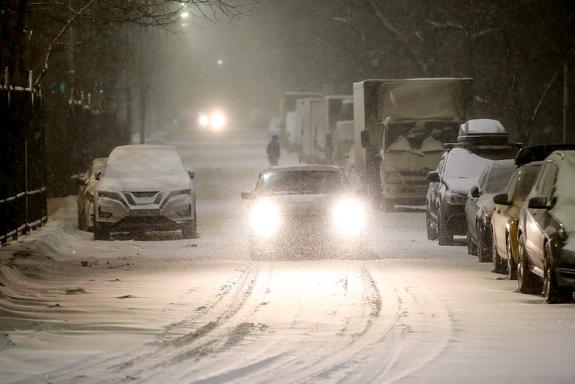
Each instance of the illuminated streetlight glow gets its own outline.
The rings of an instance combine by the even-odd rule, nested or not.
[[[217,62],[218,65],[223,65],[223,60],[219,59]]]
[[[181,13],[180,17],[183,19],[187,19],[189,16],[189,12],[185,11]]]

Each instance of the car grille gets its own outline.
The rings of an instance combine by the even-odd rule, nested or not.
[[[154,191],[150,192],[129,192],[133,195],[138,198],[150,198],[154,196],[159,192],[157,191]]]

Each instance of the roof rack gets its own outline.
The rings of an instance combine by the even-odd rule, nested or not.
[[[525,147],[521,148],[517,154],[515,158],[515,165],[520,166],[531,162],[538,161],[542,161],[546,158],[553,152],[557,150],[575,150],[575,144],[551,144],[547,145],[541,145]]]

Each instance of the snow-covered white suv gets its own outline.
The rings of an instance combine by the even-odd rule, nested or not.
[[[162,145],[128,145],[115,148],[110,154],[105,170],[96,176],[99,180],[96,192],[94,239],[99,240],[109,239],[111,232],[132,232],[181,230],[185,238],[192,238],[196,236],[196,224],[195,193],[193,183],[193,172],[185,169],[175,147]]]

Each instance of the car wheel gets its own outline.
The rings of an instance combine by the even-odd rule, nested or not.
[[[430,240],[437,240],[438,235],[437,234],[437,230],[432,225],[431,218],[429,212],[430,211],[426,211],[426,221],[427,239]]]
[[[454,244],[453,243],[453,236],[450,232],[447,223],[444,219],[443,216],[439,210],[438,219],[438,241],[439,245],[445,246]]]
[[[472,255],[477,256],[477,246],[473,241],[469,232],[469,228],[467,231],[466,237],[467,241],[467,251],[469,255]]]
[[[106,227],[95,223],[94,230],[94,240],[109,240],[110,238],[110,230]]]
[[[518,286],[521,293],[532,294],[541,292],[541,284],[537,276],[534,275],[529,269],[529,264],[528,257],[524,245],[524,241],[522,235],[520,235],[519,240],[519,261],[517,270],[517,274]]]
[[[478,258],[480,262],[488,262],[492,261],[491,246],[488,240],[486,231],[483,225],[477,223],[477,232],[478,230],[477,237],[478,241],[477,246],[477,250]]]
[[[571,301],[573,293],[571,289],[566,288],[559,286],[553,266],[552,253],[548,241],[545,246],[545,259],[544,282],[543,292],[546,299],[547,303],[551,304],[562,303],[567,303]]]
[[[196,211],[194,208],[193,222],[189,224],[186,225],[182,230],[182,234],[183,238],[188,239],[196,239],[199,237],[197,231],[197,218]]]
[[[503,260],[500,256],[497,250],[496,242],[492,240],[491,251],[493,270],[494,273],[499,273],[503,274],[507,272],[506,270],[506,266]]]
[[[77,216],[78,228],[80,230],[85,230],[84,217],[84,215],[79,206],[78,208]]]
[[[516,280],[517,278],[517,264],[513,255],[511,241],[507,235],[506,241],[507,253],[507,271],[509,280]]]

